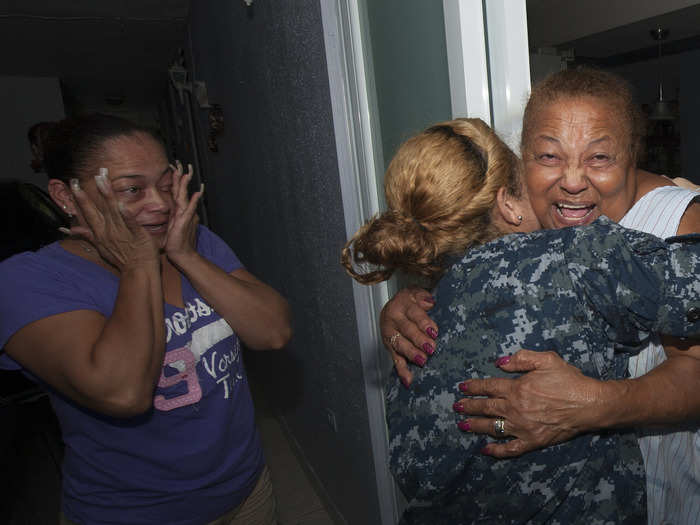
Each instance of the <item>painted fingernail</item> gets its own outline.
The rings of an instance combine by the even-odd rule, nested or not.
[[[80,191],[81,188],[80,187],[79,180],[76,178],[71,178],[70,181],[70,186],[73,192],[74,191]]]
[[[434,328],[430,327],[429,327],[426,329],[426,333],[431,337],[434,339],[436,339],[438,335],[437,331]]]
[[[406,379],[402,378],[400,378],[401,382],[406,389],[409,389],[410,387],[410,385]]]
[[[471,426],[468,420],[463,420],[458,423],[458,428],[463,431],[469,431],[471,428]]]
[[[467,383],[465,382],[463,382],[458,385],[459,390],[466,393],[468,390]]]
[[[504,365],[510,362],[511,358],[511,356],[504,356],[500,358],[495,362],[495,365],[499,367]]]
[[[413,362],[421,367],[425,365],[426,361],[426,359],[422,354],[418,354],[413,357]]]
[[[486,455],[490,455],[490,450],[488,446],[484,446],[481,450],[481,454]]]
[[[429,355],[433,355],[433,354],[435,351],[434,347],[429,343],[428,344],[427,342],[422,345],[423,350]]]
[[[457,402],[453,404],[453,410],[456,412],[460,413],[464,412],[464,408],[462,407],[461,403]]]

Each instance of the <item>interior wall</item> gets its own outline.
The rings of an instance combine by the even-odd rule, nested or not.
[[[3,146],[3,160],[0,179],[16,179],[34,184],[45,189],[47,184],[47,179],[44,173],[34,173],[30,166],[32,157],[27,135],[28,128],[39,121],[56,121],[64,118],[64,110],[58,78],[37,77],[0,76],[0,133],[0,140]]]
[[[700,91],[700,69],[698,65],[700,61],[700,49],[692,52],[685,53],[681,56],[680,73],[680,82],[681,86],[679,99],[680,115],[682,176],[700,185],[700,160],[697,153],[700,149],[700,99],[697,95]]]
[[[306,460],[341,515],[351,524],[371,524],[380,522],[377,497],[351,283],[338,262],[345,234],[319,2],[315,0],[253,2],[247,9],[244,2],[215,0],[192,3],[190,31],[194,78],[206,82],[210,101],[223,106],[225,131],[218,139],[219,153],[208,153],[207,201],[212,228],[232,246],[249,270],[280,291],[290,302],[294,317],[294,338],[284,351],[248,354],[245,358],[254,380],[262,381],[269,398],[287,425]],[[206,113],[199,110],[200,122],[206,129]]]
[[[660,61],[657,59],[637,62],[609,69],[610,71],[623,77],[633,86],[638,103],[650,108],[659,97],[659,73],[661,73],[664,100],[678,101],[680,118],[673,121],[663,122],[647,120],[646,154],[639,164],[644,169],[671,177],[685,176],[684,159],[688,152],[687,143],[692,147],[694,130],[690,127],[682,127],[683,120],[696,119],[697,107],[692,98],[698,86],[697,81],[692,80],[693,75],[687,75],[682,71],[693,62],[688,60],[687,55],[693,55],[697,61],[697,55],[690,53],[681,53],[662,57]],[[687,78],[688,86],[683,85],[682,78],[685,74]],[[682,92],[686,92],[686,97],[682,97]],[[697,62],[692,67],[697,68]],[[689,178],[693,178],[692,172]]]

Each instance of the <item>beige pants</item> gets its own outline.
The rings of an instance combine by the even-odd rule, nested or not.
[[[246,500],[233,510],[218,518],[208,523],[207,525],[277,525],[276,510],[276,501],[273,492],[268,468],[265,466],[253,490]],[[60,521],[60,525],[78,525],[68,520],[61,512]]]

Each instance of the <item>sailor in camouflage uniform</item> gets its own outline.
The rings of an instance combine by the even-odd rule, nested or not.
[[[700,235],[689,236],[665,242],[653,236],[622,228],[603,216],[590,226],[510,235],[470,251],[447,271],[436,289],[435,322],[448,329],[437,339],[436,351],[426,368],[416,369],[410,389],[403,388],[395,374],[390,383],[386,400],[391,469],[410,505],[401,521],[406,524],[511,523],[593,524],[646,523],[645,484],[642,458],[633,432],[582,435],[570,441],[514,459],[497,460],[479,453],[487,439],[458,429],[453,406],[459,395],[458,384],[467,377],[504,376],[493,362],[522,348],[554,351],[585,374],[598,379],[624,379],[629,355],[640,349],[651,333],[693,337],[700,337],[700,316],[686,315],[700,309]]]

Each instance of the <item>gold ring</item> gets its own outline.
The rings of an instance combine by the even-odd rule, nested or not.
[[[494,433],[500,437],[505,436],[505,420],[501,418],[499,418],[494,421]]]
[[[392,335],[389,341],[390,345],[394,351],[397,351],[396,346],[396,342],[401,335],[399,332],[396,332],[396,333]]]

